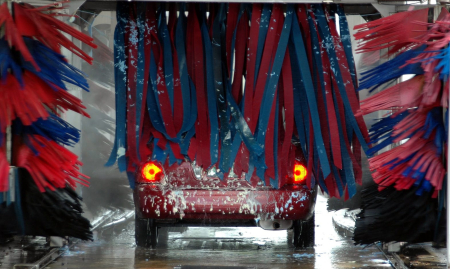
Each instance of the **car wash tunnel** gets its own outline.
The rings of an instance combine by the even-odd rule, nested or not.
[[[0,0],[0,268],[28,269],[57,268],[168,268],[172,269],[309,268],[323,269],[346,268],[448,268],[449,225],[448,144],[448,109],[450,97],[450,3],[445,0],[394,1],[390,0],[233,1],[100,1]]]

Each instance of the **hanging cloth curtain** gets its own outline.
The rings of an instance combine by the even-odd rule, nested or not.
[[[113,165],[117,160],[121,171],[127,170],[133,188],[135,170],[148,160],[156,160],[166,167],[178,165],[187,160],[206,170],[214,168],[220,180],[227,180],[230,174],[244,177],[255,186],[260,182],[280,189],[292,175],[296,157],[308,167],[307,185],[311,188],[317,183],[332,196],[354,196],[357,184],[361,184],[361,147],[367,151],[368,133],[361,115],[354,115],[359,109],[354,61],[348,42],[349,31],[343,10],[338,6],[332,6],[333,17],[320,5],[244,4],[213,4],[207,14],[205,4],[190,4],[187,18],[185,4],[169,5],[154,3],[121,3],[117,7],[118,22],[115,33],[116,109],[117,127],[113,152],[107,165]],[[333,14],[340,16],[339,26],[346,37],[341,39]]]

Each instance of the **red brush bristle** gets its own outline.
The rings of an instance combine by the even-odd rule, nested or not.
[[[376,51],[387,48],[390,48],[386,55],[389,56],[413,45],[410,40],[424,34],[428,27],[422,23],[427,23],[428,15],[428,9],[421,9],[419,10],[396,13],[390,16],[363,24],[355,26],[354,30],[358,30],[355,35],[355,39],[360,41],[357,51],[364,52]]]
[[[419,106],[421,101],[423,91],[422,90],[424,82],[424,76],[416,76],[409,80],[402,82],[380,92],[366,99],[361,101],[361,105],[357,115],[365,115],[379,110],[394,109],[398,111],[402,111],[409,108]]]
[[[46,11],[51,11],[51,8],[37,9],[29,5],[21,5],[14,2],[15,14],[21,19],[15,21],[20,21],[17,25],[18,32],[25,36],[33,37],[40,41],[56,52],[60,52],[60,47],[63,46],[87,62],[92,63],[92,57],[91,57],[81,49],[73,44],[63,33],[64,32],[86,44],[94,48],[98,47],[93,42],[93,38],[77,30],[54,17],[55,15]]]
[[[9,164],[7,160],[6,155],[3,149],[0,149],[0,192],[4,192],[8,190],[9,185],[8,181],[9,177],[8,178],[9,172]]]
[[[67,149],[55,142],[47,140],[39,135],[29,135],[28,138],[31,145],[33,147],[40,153],[34,154],[28,146],[24,145],[19,149],[18,160],[18,166],[25,168],[29,171],[38,187],[43,192],[46,188],[53,190],[56,188],[65,188],[67,183],[73,187],[75,187],[77,183],[86,186],[88,186],[87,176],[81,173],[79,170],[80,163],[77,159],[78,157]]]
[[[11,125],[13,119],[19,118],[24,125],[30,125],[40,118],[45,119],[48,117],[47,107],[55,111],[62,111],[71,110],[89,118],[89,115],[83,110],[86,108],[78,98],[73,96],[66,91],[53,85],[56,91],[34,74],[26,71],[23,74],[24,86],[22,89],[16,78],[10,74],[7,76],[5,85],[0,85],[0,100],[7,100],[0,108],[0,122],[5,123],[4,127]]]
[[[39,67],[34,60],[32,56],[28,50],[20,33],[17,28],[15,23],[8,9],[6,1],[0,7],[0,26],[5,25],[5,39],[9,42],[11,46],[15,47],[22,55],[26,61],[31,62],[34,67],[37,71],[41,71]]]

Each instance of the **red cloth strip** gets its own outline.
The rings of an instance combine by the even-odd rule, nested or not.
[[[280,73],[280,78],[278,86],[278,131],[277,129],[278,135],[278,141],[274,141],[277,143],[277,150],[276,155],[277,153],[278,179],[278,185],[279,187],[283,186],[280,181],[281,174],[285,174],[285,171],[281,171],[283,166],[288,161],[286,158],[289,156],[282,156],[283,142],[285,138],[284,113],[283,114],[284,108],[284,92],[289,89],[285,89],[283,74],[283,69]],[[283,60],[283,66],[285,61]]]
[[[275,96],[274,97],[270,115],[269,120],[268,127],[266,131],[265,142],[265,162],[267,166],[267,168],[265,172],[265,176],[274,179],[275,177],[275,165],[274,154],[276,154],[276,152],[274,152],[274,126],[276,111],[276,104],[277,92],[275,92]]]
[[[332,151],[333,163],[337,168],[342,169],[342,163],[341,146],[340,141],[339,132],[334,130],[338,130],[337,119],[334,101],[332,95],[332,91],[331,72],[329,64],[328,58],[322,55],[322,61],[324,70],[325,90],[325,96],[327,104],[328,122],[330,133],[330,139]]]
[[[275,131],[274,126],[276,110],[277,91],[276,90],[274,97],[271,109],[271,113],[265,138],[265,161],[267,168],[265,172],[265,175],[271,178],[275,179],[275,165],[274,154],[277,154],[274,151],[274,135]],[[273,27],[276,32],[275,39],[269,41],[275,41],[275,44],[278,44],[281,34],[283,24],[284,20],[284,16],[282,12],[279,13],[280,7],[274,6],[271,19],[271,23],[269,25],[269,30],[273,21],[275,26],[277,27]],[[277,46],[272,46],[271,58],[276,54]],[[266,65],[264,68],[262,63],[260,69],[260,75],[262,70],[266,70]],[[273,65],[272,60],[270,58],[270,64],[267,68]],[[258,108],[258,115],[260,105],[256,104]],[[266,40],[266,46],[267,44],[267,38]],[[264,58],[264,52],[263,54],[263,60]],[[253,115],[256,116],[255,112]],[[266,47],[263,49],[266,50]],[[253,109],[257,109],[255,107]]]
[[[148,114],[145,110],[145,113],[141,114],[141,116],[143,119],[143,124],[142,133],[140,137],[141,138],[140,142],[139,151],[141,157],[141,161],[147,161],[151,156],[152,152],[149,147],[148,142],[150,139],[152,135],[152,130],[153,128]],[[142,105],[146,108],[146,103]]]
[[[300,24],[303,36],[303,39],[305,43],[306,51],[308,56],[308,60],[310,68],[310,70],[313,70],[312,65],[313,54],[312,53],[312,49],[311,34],[308,21],[307,18],[307,10],[308,6],[305,4],[299,4],[297,8],[297,15],[299,23]]]
[[[346,147],[352,162],[355,178],[355,180],[361,176],[362,172],[361,168],[361,164],[357,162],[357,161],[350,146],[350,141],[347,140],[349,139],[344,139]],[[341,121],[342,127],[346,126],[345,121],[345,114],[344,105],[340,94],[338,90],[336,90],[335,93]],[[346,128],[342,128],[343,132],[344,138],[348,137]],[[332,79],[335,90],[338,87],[333,74],[333,79]]]
[[[147,144],[150,138],[150,130],[148,125],[152,125],[151,124],[147,110],[147,94],[149,78],[150,69],[151,45],[151,34],[149,28],[148,21],[146,21],[145,24],[144,42],[145,40],[144,48],[145,56],[144,60],[145,62],[144,75],[143,92],[141,110],[141,114],[139,128],[139,139],[140,137],[139,146],[139,153],[142,161],[146,161],[147,157],[152,153],[148,151]],[[146,13],[146,18],[148,18],[150,13],[153,9],[147,8]]]
[[[182,93],[180,77],[179,64],[178,57],[175,45],[175,37],[177,13],[176,6],[175,2],[170,4],[169,25],[168,25],[171,38],[173,66],[174,94],[174,126],[177,133],[181,130],[183,123],[184,116]]]
[[[278,27],[282,28],[283,24],[278,21],[278,20],[282,14],[282,6],[278,4],[274,4],[273,8],[265,43],[261,62],[257,80],[254,93],[253,102],[252,107],[245,107],[245,109],[252,109],[252,115],[251,120],[249,124],[250,129],[254,132],[256,128],[260,111],[261,104],[264,93],[265,88],[268,75],[269,75],[271,63],[276,46],[277,42]]]
[[[149,7],[151,12],[147,13],[148,17],[149,24],[152,42],[151,43],[153,55],[158,68],[157,69],[157,88],[161,114],[164,124],[167,135],[172,138],[175,138],[177,133],[176,133],[173,121],[173,115],[170,101],[167,89],[166,88],[164,70],[163,66],[164,61],[162,51],[163,49],[158,37],[157,32],[157,21],[155,15],[155,10],[154,6]]]
[[[290,58],[289,50],[287,50],[283,64],[282,70],[283,96],[278,97],[281,99],[283,98],[284,108],[284,120],[285,127],[284,138],[281,147],[281,153],[278,158],[280,163],[279,168],[280,173],[279,182],[279,186],[285,185],[286,177],[291,167],[288,164],[290,154],[289,153],[291,145],[294,128],[294,102],[293,89],[292,74]],[[279,132],[280,140],[281,142],[281,137]],[[281,123],[284,121],[279,121]],[[281,126],[284,124],[279,124]],[[280,111],[280,115],[282,114]]]
[[[233,76],[232,87],[232,95],[238,105],[241,101],[243,93],[242,90],[243,75],[245,75],[245,64],[247,59],[246,55],[248,48],[249,42],[248,38],[249,34],[249,19],[246,11],[242,16],[236,29],[235,52],[235,65],[234,74],[230,74],[230,76]],[[246,167],[248,167],[248,160],[243,160],[243,156],[245,146],[242,142],[236,156],[234,164],[234,173],[241,176],[243,169],[243,165],[245,161],[247,162]]]
[[[252,120],[252,111],[254,88],[254,83],[256,60],[258,43],[259,29],[259,24],[261,16],[262,10],[262,4],[255,3],[252,8],[252,12],[248,44],[248,51],[246,59],[246,65],[247,69],[246,72],[244,106],[244,113],[245,119],[249,125]],[[242,143],[236,159],[237,161],[240,160],[240,164],[242,167],[242,171],[248,174],[249,166],[249,152],[245,145]],[[240,171],[236,171],[234,172],[239,175],[243,172]]]
[[[309,171],[309,173],[307,173],[306,184],[307,182],[308,189],[311,189],[312,183],[312,175],[316,176],[313,167],[313,163],[314,137],[312,121],[310,113],[309,115],[309,138],[308,153],[309,151],[307,166],[307,171]]]
[[[169,5],[169,16],[168,27],[172,43],[174,43],[174,39],[177,19],[177,4],[173,2],[170,2]]]
[[[352,79],[346,58],[345,52],[343,49],[343,45],[340,38],[338,32],[337,34],[336,26],[333,20],[329,19],[329,13],[325,10],[330,31],[330,32],[333,37],[334,45],[342,77],[353,114],[357,113],[359,109],[359,101],[355,87],[352,82]],[[355,116],[356,120],[358,124],[360,130],[367,143],[370,141],[368,131],[366,125],[362,116]]]
[[[227,72],[228,76],[232,77],[231,70],[232,66],[231,65],[231,59],[232,53],[231,49],[234,32],[236,28],[238,16],[239,15],[240,3],[229,3],[228,6],[227,22],[226,31],[226,50],[227,68]],[[236,46],[239,44],[237,40],[236,41]],[[236,54],[236,61],[239,59]],[[244,61],[245,58],[240,59]],[[248,23],[247,21],[247,25],[248,27]]]
[[[335,110],[335,106],[332,94],[333,91],[332,86],[331,77],[332,71],[330,68],[330,64],[329,59],[324,48],[321,48],[321,56],[323,71],[325,90],[325,97],[327,105],[326,111],[327,113],[329,132],[329,137],[331,145],[333,161],[334,164],[337,168],[342,169],[342,160],[340,139],[338,130],[337,119]]]
[[[188,29],[191,29],[187,35],[189,39],[187,43],[188,56],[188,66],[189,74],[191,74],[193,82],[196,88],[198,113],[197,121],[195,126],[196,130],[196,136],[197,144],[196,146],[201,148],[196,157],[197,165],[207,168],[211,165],[210,152],[210,133],[207,98],[204,69],[203,48],[201,41],[203,42],[199,23],[194,5],[191,5],[189,9],[188,25]]]
[[[332,130],[328,128],[328,124],[327,109],[330,107],[325,107],[325,96],[323,96],[323,91],[327,92],[327,90],[331,90],[331,85],[324,85],[329,88],[322,89],[322,84],[320,80],[321,78],[319,72],[319,67],[315,67],[317,68],[311,69],[314,74],[316,75],[312,77],[316,80],[317,103],[320,122],[320,126],[322,131],[322,135],[327,156],[331,156],[331,152],[330,133]],[[321,38],[318,33],[318,27],[316,23],[314,25],[315,29],[315,33],[309,33],[312,35],[317,35],[317,38],[320,45],[320,56],[322,61],[315,64],[322,65],[323,76],[326,76],[331,70],[325,68],[323,60],[326,56],[326,49],[322,46],[323,42]],[[315,21],[314,15],[311,13],[313,20]],[[334,110],[334,107],[330,108]]]
[[[333,173],[330,173],[328,177],[324,179],[325,183],[326,186],[329,193],[330,197],[337,197],[336,194],[336,185],[335,180],[333,176]]]
[[[244,69],[247,50],[249,27],[248,15],[247,15],[246,11],[242,16],[239,22],[237,29],[235,45],[235,71],[233,75],[232,94],[237,104],[239,104],[242,98],[242,78],[245,73],[245,69]]]

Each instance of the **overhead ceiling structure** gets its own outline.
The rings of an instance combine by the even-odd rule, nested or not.
[[[281,1],[261,0],[230,0],[226,1],[218,0],[198,0],[194,2],[204,2],[208,3],[215,2],[226,2],[253,3],[257,2],[262,3],[282,3],[286,4],[291,3],[330,3],[343,4],[345,13],[349,15],[363,15],[366,21],[370,21],[396,13],[407,10],[410,6],[415,6],[415,8],[432,8],[437,6],[450,4],[450,0],[410,0],[406,1],[390,0],[285,0]],[[116,5],[118,1],[104,0],[73,0],[69,2],[70,7],[67,14],[74,14],[78,8],[91,11],[97,14],[102,11],[116,11]],[[27,0],[31,2],[50,2],[52,1]],[[168,0],[165,2],[181,2],[178,0]]]
[[[285,3],[283,4],[292,3],[332,3],[343,4],[350,9],[351,13],[360,14],[367,14],[367,12],[372,10],[367,6],[372,6],[378,9],[381,6],[394,6],[393,12],[395,12],[397,8],[404,6],[416,5],[425,7],[434,6],[439,2],[435,0],[412,0],[408,1],[386,0],[333,0],[285,0],[281,1],[261,0],[230,0],[226,1],[218,0],[198,0],[194,2],[226,2],[253,3],[257,2],[262,3]],[[117,1],[105,0],[78,0],[77,2],[85,2],[82,7],[85,9],[107,11],[111,11],[115,10]],[[181,2],[177,0],[168,0],[165,2]],[[450,3],[449,1],[440,1],[441,4]]]

